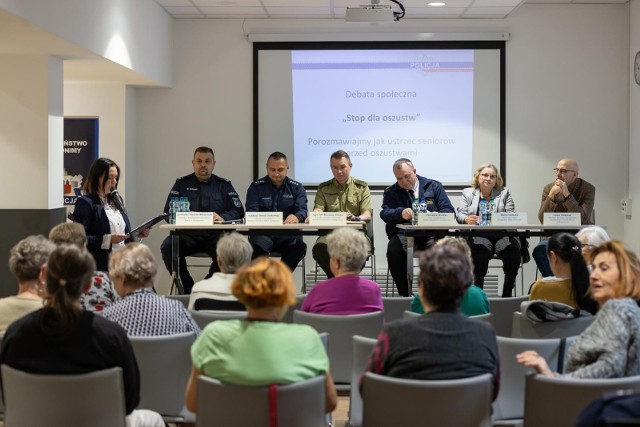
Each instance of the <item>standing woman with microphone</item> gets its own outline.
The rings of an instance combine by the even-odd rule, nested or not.
[[[77,199],[73,215],[73,220],[80,223],[84,226],[87,237],[87,248],[94,257],[98,271],[108,271],[108,259],[111,251],[125,245],[133,240],[130,234],[131,225],[120,196],[117,191],[117,187],[120,170],[115,162],[107,158],[98,158],[91,166],[83,187],[83,195]],[[139,237],[147,237],[150,229],[145,229],[138,234]]]

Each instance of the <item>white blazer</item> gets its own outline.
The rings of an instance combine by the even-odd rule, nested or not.
[[[456,220],[462,224],[468,215],[477,215],[479,202],[481,198],[481,193],[479,188],[468,187],[464,189],[460,200],[460,204],[457,209],[456,214]],[[494,201],[493,212],[515,212],[515,205],[507,187],[499,188],[493,187],[491,197]]]

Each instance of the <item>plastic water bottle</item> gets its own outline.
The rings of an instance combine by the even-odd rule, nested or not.
[[[419,212],[423,213],[427,213],[428,211],[427,204],[425,198],[421,198],[420,201],[419,208]]]
[[[176,214],[178,207],[178,198],[176,197],[171,197],[169,204],[169,223],[171,224],[175,224]]]
[[[189,212],[190,210],[190,203],[188,199],[188,197],[182,197],[180,198],[181,206],[181,212]]]
[[[479,213],[481,218],[479,225],[484,226],[491,225],[491,219],[493,207],[493,200],[487,200],[483,198],[480,200],[479,207]]]
[[[412,220],[412,225],[417,225],[418,219],[418,214],[420,210],[420,204],[418,199],[417,197],[413,199],[412,206],[412,215],[413,213]]]

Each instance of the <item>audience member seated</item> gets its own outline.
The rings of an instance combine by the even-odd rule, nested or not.
[[[460,379],[490,373],[494,376],[494,400],[499,390],[499,357],[495,330],[488,323],[472,319],[460,312],[459,307],[464,294],[473,281],[473,267],[467,253],[459,246],[447,244],[435,246],[420,255],[419,294],[426,313],[416,319],[405,319],[392,322],[385,326],[370,357],[366,371],[398,378],[428,380]]]
[[[567,233],[558,233],[548,239],[547,247],[550,268],[554,275],[540,279],[533,284],[529,300],[545,300],[563,303],[589,312],[593,314],[597,311],[597,303],[588,295],[589,283],[589,272],[582,255],[580,242],[574,235]]]
[[[330,258],[330,268],[334,277],[315,285],[304,300],[300,310],[313,313],[339,315],[360,314],[383,310],[380,287],[377,283],[358,276],[369,255],[369,243],[364,233],[350,228],[338,228],[327,236],[327,248]]]
[[[290,269],[279,260],[261,257],[239,270],[232,286],[232,293],[248,308],[247,320],[216,321],[209,324],[193,345],[191,351],[193,366],[185,394],[187,409],[197,413],[197,378],[201,375],[217,379],[225,383],[250,386],[262,386],[297,382],[326,374],[326,410],[330,413],[337,405],[337,396],[329,368],[328,356],[317,332],[307,325],[279,323],[290,306],[296,304],[294,283]]]
[[[213,274],[210,278],[197,282],[194,286],[191,293],[188,306],[189,310],[194,310],[194,305],[197,300],[204,305],[202,309],[225,310],[245,309],[237,300],[233,295],[231,291],[231,285],[236,275],[237,270],[251,261],[253,251],[252,247],[247,238],[236,232],[232,232],[221,237],[216,244],[217,263],[221,271]]]
[[[121,325],[130,336],[144,336],[169,335],[189,332],[200,333],[200,329],[181,302],[157,295],[153,289],[153,281],[157,272],[157,267],[155,259],[151,251],[146,245],[139,243],[130,243],[123,248],[113,252],[109,261],[109,274],[113,281],[121,300],[102,311],[104,317]]]
[[[82,308],[89,311],[98,312],[109,306],[120,299],[114,288],[112,283],[106,272],[98,271],[94,271],[91,286],[87,292],[82,294],[81,301]],[[49,234],[49,238],[55,245],[68,244],[74,244],[80,247],[86,247],[87,243],[87,239],[84,227],[80,223],[72,222],[68,222],[59,224],[52,228]]]
[[[56,247],[43,236],[29,236],[16,244],[10,251],[9,270],[18,279],[18,294],[0,299],[0,337],[4,334],[8,326],[14,321],[27,314],[43,307],[44,275],[43,267],[46,263],[48,255]]]
[[[82,374],[115,367],[122,367],[125,402],[128,426],[163,427],[164,423],[159,414],[144,410],[134,410],[139,402],[139,371],[133,350],[125,332],[120,326],[88,311],[82,310],[80,303],[80,294],[90,288],[95,265],[94,257],[85,249],[72,245],[61,245],[53,250],[48,259],[46,269],[46,292],[44,307],[23,317],[10,325],[3,339],[0,354],[0,363],[27,372],[37,374]],[[34,401],[34,410],[38,410],[38,404]]]
[[[490,312],[489,302],[485,293],[482,289],[473,284],[464,293],[460,307],[460,311],[468,316],[473,316],[485,314]],[[435,246],[449,245],[457,247],[463,250],[470,260],[472,260],[470,247],[465,240],[458,237],[446,236],[436,242]],[[423,314],[424,310],[420,296],[415,294],[411,306],[411,311],[416,313]]]
[[[592,324],[580,335],[575,340],[567,352],[565,363],[565,376],[574,378],[595,379],[605,379],[640,375],[640,309],[637,304],[640,299],[640,262],[637,255],[624,246],[621,241],[609,241],[596,248],[592,254],[593,258],[592,271],[590,277],[590,293],[600,307]],[[518,362],[536,369],[538,373],[552,377],[557,375],[549,369],[547,362],[534,351],[525,351],[517,356]]]
[[[605,229],[599,226],[595,225],[593,226],[585,227],[576,233],[576,236],[581,243],[581,248],[583,257],[588,265],[591,263],[591,254],[595,248],[606,242],[611,240]]]

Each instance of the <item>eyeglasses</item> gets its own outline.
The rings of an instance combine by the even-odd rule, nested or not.
[[[480,174],[481,177],[486,179],[490,179],[493,180],[497,178],[497,176],[496,175],[492,175],[488,174],[484,173],[486,174]]]
[[[564,174],[568,172],[577,172],[574,170],[564,169],[554,168],[553,170],[555,174]]]

